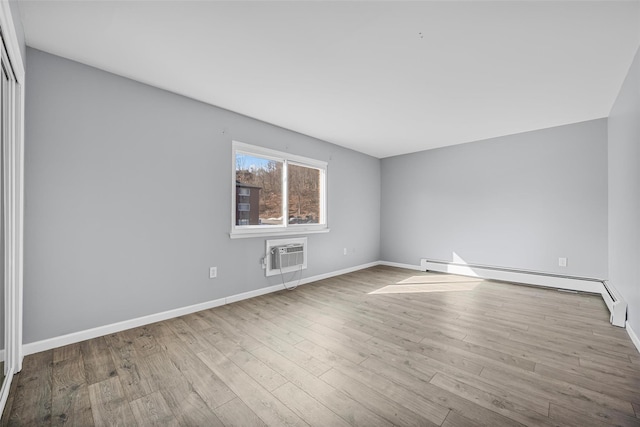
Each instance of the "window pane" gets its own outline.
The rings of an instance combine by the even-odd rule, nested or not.
[[[236,225],[284,225],[282,215],[283,208],[282,203],[282,162],[245,154],[237,152],[236,158]]]
[[[289,224],[316,224],[320,222],[320,170],[313,168],[289,164],[288,169],[288,198]]]

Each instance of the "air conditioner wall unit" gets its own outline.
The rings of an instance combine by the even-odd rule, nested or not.
[[[283,269],[303,265],[304,261],[304,248],[303,244],[298,243],[273,247],[271,250],[271,269]]]
[[[289,239],[266,240],[266,255],[264,265],[266,272],[266,276],[270,276],[283,273],[296,272],[307,268],[307,238],[293,238]]]

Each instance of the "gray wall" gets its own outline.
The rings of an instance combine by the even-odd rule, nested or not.
[[[380,160],[48,54],[27,48],[24,322],[24,343],[28,343],[274,285],[280,282],[280,277],[265,278],[258,260],[264,255],[265,238],[229,239],[231,207],[232,139],[330,162],[328,193],[330,233],[309,235],[309,267],[303,274],[307,277],[379,260],[380,239]],[[218,279],[208,279],[209,266],[218,266]],[[343,247],[355,248],[355,253],[343,256]]]
[[[628,304],[628,321],[635,333],[640,335],[640,49],[637,54],[610,114],[608,134],[609,140],[609,260],[610,282],[621,293]]]
[[[592,121],[382,159],[381,255],[384,260],[417,265],[421,257],[452,262],[454,253],[467,263],[596,278],[607,278],[607,120]],[[558,266],[558,257],[568,257],[568,266],[564,268]]]

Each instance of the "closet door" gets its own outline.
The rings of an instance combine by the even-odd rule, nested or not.
[[[7,372],[8,365],[5,362],[7,353],[6,349],[5,328],[6,323],[5,320],[6,313],[5,306],[5,298],[6,282],[5,275],[6,269],[5,248],[7,243],[5,237],[5,189],[5,168],[4,164],[5,156],[5,145],[7,138],[7,133],[8,127],[5,118],[8,112],[8,104],[7,99],[9,84],[9,78],[4,66],[4,60],[0,67],[1,78],[0,83],[0,185],[0,349],[1,361],[0,361],[2,380],[0,384],[4,382]]]
[[[20,53],[7,2],[0,2],[0,375],[1,379],[0,394],[0,411],[4,409],[13,375],[21,370],[22,358],[22,300],[22,213],[23,197],[22,182],[23,160],[23,129],[24,69]]]

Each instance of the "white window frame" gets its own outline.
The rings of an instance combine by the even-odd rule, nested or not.
[[[328,219],[327,192],[327,185],[328,163],[323,161],[308,158],[237,141],[232,141],[232,177],[231,182],[232,186],[231,221],[230,238],[242,238],[283,235],[294,235],[329,232]],[[236,225],[236,153],[241,153],[282,162],[282,201],[282,211],[283,225]],[[288,224],[288,164],[316,169],[320,171],[320,217],[318,224]]]

